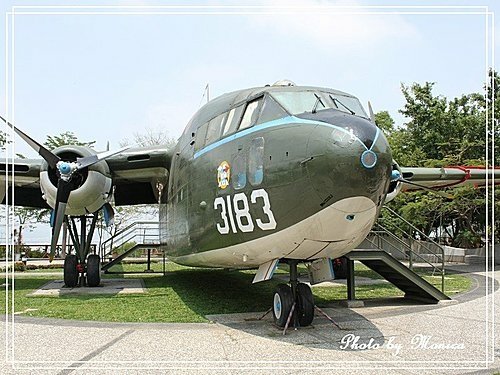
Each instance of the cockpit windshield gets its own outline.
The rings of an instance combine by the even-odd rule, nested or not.
[[[367,115],[358,99],[352,96],[337,94],[339,93],[330,93],[319,91],[278,91],[270,93],[291,115],[296,115],[308,112],[314,112],[326,109],[337,109],[344,112],[367,118]]]

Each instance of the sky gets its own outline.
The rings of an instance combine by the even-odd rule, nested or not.
[[[205,101],[204,90],[209,85],[211,98],[235,90],[269,84],[281,79],[290,79],[298,85],[322,86],[346,91],[358,97],[364,105],[370,100],[375,111],[388,110],[400,126],[406,119],[397,113],[404,103],[400,84],[436,82],[434,93],[451,98],[473,92],[481,92],[492,57],[491,48],[486,48],[486,34],[498,35],[499,26],[493,32],[491,18],[487,26],[484,5],[493,13],[499,8],[494,1],[341,1],[313,0],[256,2],[82,1],[86,6],[106,4],[117,8],[30,8],[26,6],[74,6],[78,2],[60,1],[4,1],[0,6],[3,13],[13,12],[6,30],[6,16],[0,18],[4,47],[0,48],[1,73],[0,111],[25,132],[42,142],[49,136],[72,130],[82,141],[96,141],[96,150],[104,150],[108,141],[111,149],[120,147],[118,143],[148,129],[167,131],[171,137],[178,138],[191,117]],[[16,139],[15,150],[29,157],[37,157],[21,140]],[[158,8],[180,4],[179,8]],[[5,39],[11,46],[6,52]]]

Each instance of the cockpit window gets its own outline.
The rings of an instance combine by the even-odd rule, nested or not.
[[[226,121],[223,131],[222,136],[229,135],[227,134],[232,134],[236,129],[239,123],[240,118],[244,108],[244,104],[234,108],[229,111],[227,120]]]
[[[367,117],[366,113],[363,109],[358,99],[354,97],[318,91],[286,91],[284,92],[274,92],[271,94],[291,115],[296,115],[308,112],[314,112],[332,108],[360,116]]]
[[[262,101],[262,98],[255,100],[248,103],[244,114],[240,124],[239,130],[245,129],[255,124],[259,113],[258,108],[259,110],[259,105]]]
[[[209,122],[206,137],[205,145],[206,145],[210,144],[219,139],[221,132],[221,128],[224,122],[226,115],[225,113],[216,117]]]
[[[285,117],[287,114],[276,102],[271,96],[266,95],[263,102],[259,117],[256,124],[259,124],[278,119]]]
[[[303,91],[301,92],[273,92],[272,94],[281,105],[290,113],[294,115],[299,114],[306,112],[311,112],[316,105],[316,110],[325,109],[326,101],[322,98],[318,103],[318,95],[311,91]]]
[[[341,95],[337,94],[329,94],[330,99],[333,101],[337,109],[363,117],[368,117],[361,104],[357,98],[350,96]]]

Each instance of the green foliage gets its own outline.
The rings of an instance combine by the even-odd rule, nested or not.
[[[14,271],[17,272],[22,272],[26,271],[26,265],[22,262],[16,262],[14,265]]]
[[[453,165],[464,165],[483,166],[486,162],[485,156],[487,147],[491,150],[491,143],[486,145],[486,119],[492,117],[492,95],[500,101],[500,78],[496,72],[490,71],[489,81],[485,86],[486,96],[480,93],[466,94],[451,100],[433,93],[435,83],[402,85],[401,89],[406,102],[400,111],[408,121],[401,126],[394,127],[394,122],[386,111],[376,113],[376,123],[386,131],[394,158],[401,166],[422,167],[443,167]],[[389,205],[419,229],[428,235],[437,228],[442,226],[450,237],[452,246],[479,247],[487,231],[485,219],[486,215],[486,203],[485,190],[468,187],[461,187],[448,190],[453,196],[453,200],[445,200],[441,196],[427,192],[408,192],[397,196]],[[391,219],[385,216],[384,221],[391,229],[396,230],[394,222],[391,228]],[[494,229],[500,234],[500,220],[495,220]],[[495,159],[500,161],[500,154],[496,146],[495,151]],[[500,116],[500,108],[495,108],[495,117]],[[499,202],[495,202],[495,211],[500,212]],[[498,128],[495,133],[490,135],[500,136]]]
[[[76,145],[89,147],[93,147],[96,141],[85,142],[79,141],[78,137],[71,131],[67,131],[59,135],[53,136],[47,136],[47,141],[43,144],[51,150],[64,145]]]
[[[393,120],[388,111],[381,111],[375,114],[375,122],[377,126],[381,129],[387,134],[391,134],[394,130],[395,121]]]

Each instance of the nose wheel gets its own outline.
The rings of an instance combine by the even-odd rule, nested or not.
[[[279,328],[286,328],[291,324],[295,327],[303,327],[308,326],[312,323],[314,316],[314,310],[315,306],[312,292],[310,287],[306,284],[298,282],[298,276],[297,267],[298,261],[289,260],[290,270],[290,286],[285,284],[279,284],[274,294],[273,301],[273,305],[272,309],[274,322]]]

